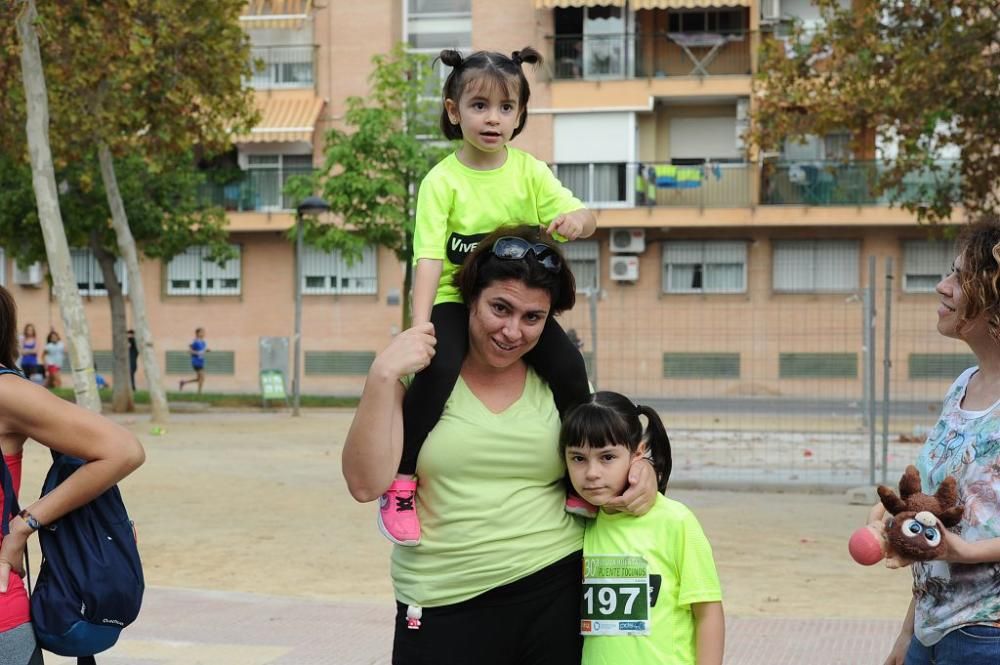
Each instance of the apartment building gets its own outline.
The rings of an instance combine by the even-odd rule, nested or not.
[[[872,142],[866,154],[848,155],[850,134],[836,133],[786,145],[777,155],[758,155],[744,144],[760,40],[780,39],[789,21],[818,22],[818,11],[806,0],[376,0],[358,4],[341,0],[250,0],[241,21],[264,68],[249,80],[262,120],[248,135],[235,137],[230,160],[241,176],[209,193],[227,211],[236,258],[222,267],[203,261],[198,247],[164,265],[146,260],[143,270],[153,327],[169,380],[187,371],[186,348],[196,326],[207,327],[210,390],[256,391],[263,338],[292,336],[295,256],[287,235],[296,218],[281,190],[287,178],[322,163],[323,131],[341,122],[347,97],[366,94],[371,58],[403,40],[413,50],[436,54],[441,48],[512,50],[531,44],[545,54],[546,64],[531,74],[532,100],[527,127],[514,144],[549,162],[560,180],[599,215],[597,235],[567,247],[580,289],[577,308],[563,316],[563,326],[575,330],[599,386],[651,397],[798,397],[807,394],[852,399],[873,388],[864,353],[886,337],[892,349],[877,356],[877,377],[889,371],[895,397],[908,400],[938,394],[967,359],[960,347],[935,335],[935,284],[953,259],[948,241],[931,235],[909,214],[871,196],[867,174],[878,167],[883,147]],[[340,255],[307,248],[303,260],[304,392],[358,394],[370,360],[399,330],[402,268],[390,252],[370,246],[360,261],[349,265]],[[83,250],[74,253],[74,266],[85,296],[99,363],[109,363],[109,317],[96,262]],[[22,321],[59,328],[58,311],[39,274],[5,265],[1,271],[22,308]],[[874,330],[865,312],[870,306],[878,313]],[[885,259],[894,260],[887,291]],[[894,324],[885,336],[888,305]],[[865,286],[876,283],[873,304]],[[875,256],[874,283],[868,259]]]

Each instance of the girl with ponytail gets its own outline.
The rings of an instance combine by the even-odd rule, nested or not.
[[[584,540],[584,579],[581,603],[581,631],[584,636],[583,665],[614,663],[665,663],[671,665],[722,665],[724,638],[724,618],[721,601],[721,590],[710,545],[693,513],[683,504],[659,494],[652,510],[640,516],[618,511],[608,503],[624,491],[631,462],[645,458],[655,467],[659,490],[665,491],[672,467],[670,442],[658,413],[649,406],[639,406],[621,394],[606,391],[593,394],[589,400],[570,411],[564,419],[559,443],[573,486],[582,498],[601,509],[596,519],[587,525]],[[644,429],[640,416],[648,422]]]
[[[419,516],[422,480],[418,460],[421,447],[439,421],[458,380],[468,348],[469,313],[455,282],[455,274],[478,242],[503,225],[530,224],[558,240],[565,241],[593,235],[597,218],[557,179],[545,163],[508,145],[525,127],[530,90],[522,65],[540,65],[542,57],[534,48],[526,47],[509,55],[481,50],[466,57],[454,50],[441,51],[440,60],[452,69],[443,86],[440,125],[445,138],[462,142],[456,151],[439,162],[422,181],[418,194],[413,247],[415,274],[413,293],[413,328],[436,339],[432,364],[415,376],[405,396],[403,411],[403,449],[395,481],[381,497],[377,523],[383,535],[399,546],[417,546],[421,539]],[[560,416],[585,399],[590,393],[584,358],[553,317],[548,317],[539,343],[524,357],[531,368],[548,385]],[[593,508],[571,494],[566,501],[566,511],[593,515]],[[519,259],[533,251],[522,247],[506,258]],[[497,349],[498,353],[515,353],[517,349],[506,345]]]

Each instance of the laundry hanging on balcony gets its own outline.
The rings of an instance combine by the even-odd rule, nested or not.
[[[695,166],[653,165],[653,169],[655,177],[655,183],[658,188],[680,189],[685,188],[696,188],[701,186],[703,177],[703,171],[701,167]]]

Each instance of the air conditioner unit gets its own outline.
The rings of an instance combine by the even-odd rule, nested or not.
[[[36,287],[41,286],[42,280],[42,269],[40,261],[30,264],[26,269],[22,269],[15,263],[13,274],[13,279],[14,283],[19,285]]]
[[[761,12],[761,20],[764,22],[778,22],[781,18],[781,0],[761,0],[760,4]]]
[[[613,229],[610,233],[610,249],[612,252],[636,254],[641,253],[645,250],[645,233],[644,229]]]
[[[634,282],[638,280],[639,276],[639,257],[630,255],[623,255],[619,256],[610,256],[610,276],[613,281],[621,281]]]

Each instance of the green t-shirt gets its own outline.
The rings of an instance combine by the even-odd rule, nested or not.
[[[691,603],[721,602],[721,589],[709,542],[696,518],[688,508],[678,502],[659,495],[651,511],[639,518],[623,513],[608,514],[601,511],[595,521],[587,525],[584,541],[585,570],[588,560],[600,556],[610,556],[627,560],[628,556],[644,558],[648,566],[652,604],[649,617],[649,635],[585,636],[582,665],[692,665],[696,664],[695,627]],[[610,595],[600,599],[610,601]]]
[[[547,225],[557,216],[585,207],[554,175],[546,164],[527,153],[508,146],[506,161],[500,168],[486,171],[472,169],[462,164],[454,152],[446,157],[429,172],[420,185],[417,203],[414,243],[414,261],[421,259],[443,260],[442,273],[434,303],[461,302],[461,297],[452,282],[454,273],[480,240],[499,227],[508,224],[532,224]]]
[[[549,387],[529,368],[522,397],[500,414],[491,413],[459,377],[442,415],[422,447],[417,466],[417,509],[421,524],[421,542],[417,547],[394,547],[391,568],[396,597],[400,602],[428,607],[458,603],[524,577],[582,548],[583,531],[580,521],[565,512],[565,466],[558,449],[559,419]]]

